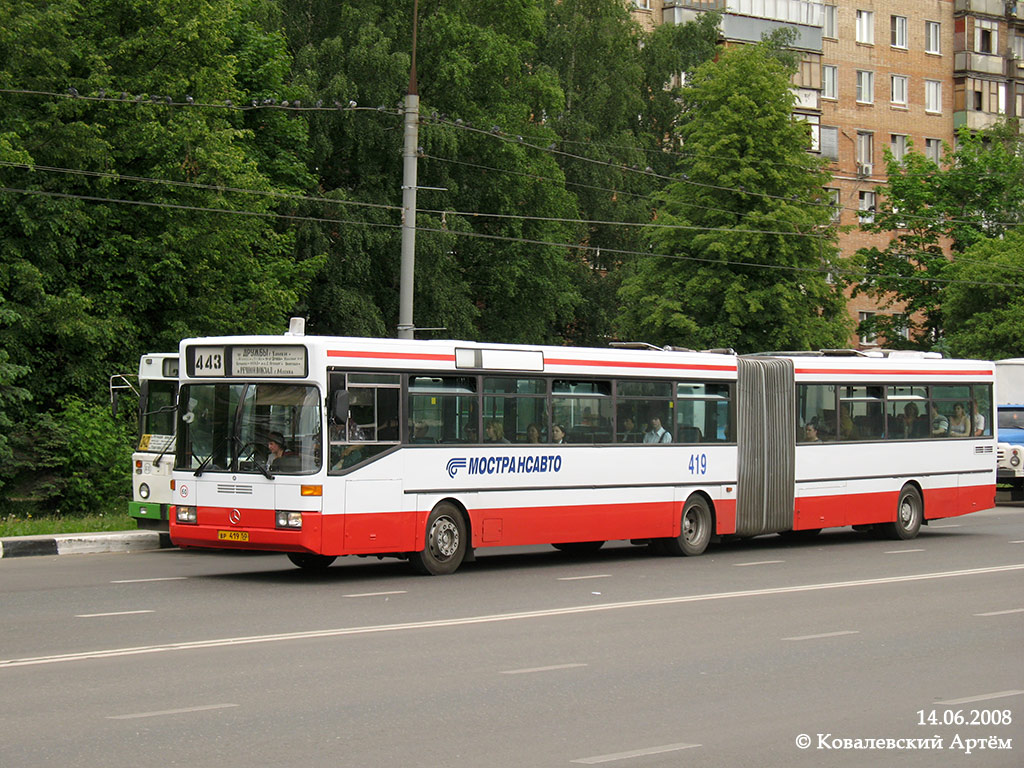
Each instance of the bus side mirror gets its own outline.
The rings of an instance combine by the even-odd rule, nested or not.
[[[347,390],[336,390],[333,394],[331,408],[331,416],[334,423],[343,425],[347,423],[349,404],[349,394]]]

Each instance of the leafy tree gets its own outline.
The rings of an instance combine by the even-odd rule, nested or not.
[[[947,149],[942,168],[912,148],[899,162],[887,151],[887,185],[876,187],[876,196],[881,202],[872,220],[860,223],[865,231],[892,234],[885,248],[872,247],[860,249],[853,260],[853,296],[863,293],[874,298],[881,307],[899,309],[898,314],[877,314],[861,324],[860,332],[880,334],[890,346],[908,346],[927,349],[939,344],[949,324],[944,312],[945,287],[952,278],[951,265],[976,244],[1000,235],[1021,223],[1024,212],[1024,155],[1021,137],[1005,126],[973,134],[965,128],[958,133],[956,152]],[[901,337],[906,329],[910,340]]]
[[[821,192],[828,178],[821,161],[810,155],[808,126],[792,119],[793,98],[789,86],[794,63],[775,44],[765,43],[722,50],[718,60],[700,65],[683,94],[685,109],[679,132],[683,150],[678,179],[666,188],[649,240],[654,256],[640,258],[628,266],[621,290],[619,322],[624,336],[661,344],[669,343],[697,347],[730,346],[740,351],[819,348],[840,345],[848,335],[843,296],[826,278],[836,259],[835,231]]]
[[[23,486],[44,487],[27,475],[48,463],[43,445],[67,435],[59,403],[79,399],[87,410],[104,402],[110,373],[134,369],[141,351],[175,348],[179,339],[192,334],[279,330],[303,291],[310,266],[294,262],[292,232],[274,216],[289,209],[278,193],[304,191],[312,184],[304,163],[305,124],[267,112],[184,105],[186,94],[197,104],[244,104],[272,93],[285,96],[290,63],[282,34],[266,28],[274,9],[254,0],[112,2],[11,0],[0,8],[0,87],[5,89],[0,117],[0,231],[0,348],[11,370],[31,369],[20,381],[31,396],[6,413]],[[228,187],[270,194],[239,194]]]
[[[945,273],[950,282],[942,291],[942,308],[947,330],[945,337],[951,352],[957,356],[987,359],[1000,359],[1020,356],[1024,323],[1024,232],[1013,230],[1001,237],[979,240],[951,263]]]

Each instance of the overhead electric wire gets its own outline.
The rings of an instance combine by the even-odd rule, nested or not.
[[[322,223],[339,223],[396,229],[400,229],[402,225],[275,213],[204,207],[152,201],[141,201],[38,190],[0,187],[0,192],[44,196],[63,199],[78,199],[88,202],[109,203],[192,211],[205,213],[226,214]],[[824,266],[816,268],[774,264],[767,264],[675,254],[664,254],[645,251],[634,251],[601,246],[601,252],[625,256],[634,256],[666,258],[682,261],[806,273],[863,277],[868,276],[861,271],[839,269],[833,266]],[[472,238],[577,250],[595,250],[594,246],[578,243],[558,243],[533,239],[429,227],[416,226],[417,231]],[[923,276],[883,275],[879,277],[947,284],[959,284],[983,287],[1011,288],[1024,290],[1024,284],[961,280]],[[737,230],[724,230],[731,233]]]

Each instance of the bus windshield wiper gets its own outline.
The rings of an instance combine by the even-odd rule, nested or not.
[[[268,479],[273,481],[274,477],[267,467],[257,460],[257,457],[253,454],[251,463],[256,467],[258,471]],[[238,452],[235,457],[235,462],[239,462],[241,458],[241,453],[250,445],[254,445],[251,443],[243,443],[241,439],[236,435],[232,435],[232,439],[238,445]]]

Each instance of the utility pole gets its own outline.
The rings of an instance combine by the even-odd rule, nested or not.
[[[416,71],[416,49],[418,18],[418,0],[414,0],[414,14],[412,38],[412,53],[409,83],[404,105],[404,132],[402,202],[403,215],[402,224],[399,317],[396,336],[401,339],[414,339],[413,302],[416,226],[419,101]]]

